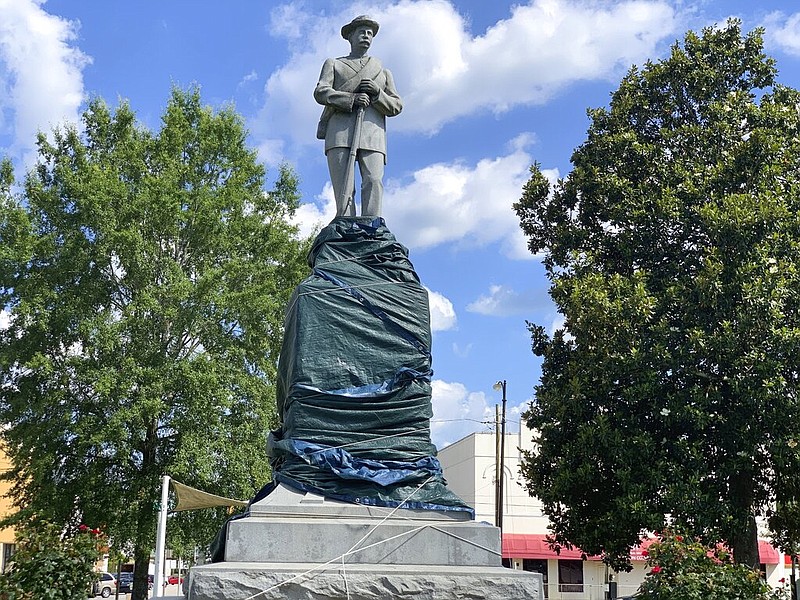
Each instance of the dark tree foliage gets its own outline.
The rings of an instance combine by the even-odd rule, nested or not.
[[[271,478],[265,451],[266,434],[276,423],[274,385],[285,307],[292,290],[306,272],[304,256],[307,246],[287,220],[298,204],[297,179],[288,167],[281,169],[274,191],[265,193],[265,171],[247,145],[242,119],[229,107],[216,112],[202,105],[198,89],[173,90],[156,134],[139,125],[126,103],[112,113],[101,100],[92,101],[83,115],[83,131],[68,127],[38,139],[39,162],[26,179],[20,197],[14,197],[7,160],[0,171],[0,303],[8,324],[0,329],[0,417],[6,425],[1,438],[12,461],[13,498],[22,518],[32,514],[61,524],[96,523],[106,531],[113,547],[136,558],[134,589],[138,600],[146,591],[147,564],[154,545],[161,474],[220,495],[246,500]],[[170,520],[170,545],[189,548],[209,542],[226,512],[211,511]]]
[[[630,548],[645,530],[660,530],[667,520],[708,542],[723,540],[731,546],[738,562],[757,567],[756,516],[769,516],[778,540],[787,548],[798,538],[787,525],[797,522],[796,502],[800,494],[800,427],[798,399],[800,350],[800,93],[777,84],[774,61],[764,55],[760,30],[743,35],[738,20],[688,35],[664,60],[631,69],[612,96],[609,108],[592,110],[587,140],[574,152],[572,173],[551,187],[536,164],[516,209],[532,253],[543,252],[553,299],[566,321],[551,337],[541,326],[530,324],[534,353],[543,357],[543,374],[526,421],[538,434],[536,450],[525,457],[524,474],[531,492],[542,499],[558,544],[578,546],[590,554],[605,554],[610,564],[625,566]]]

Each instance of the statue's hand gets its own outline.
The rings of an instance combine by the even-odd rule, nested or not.
[[[371,104],[370,96],[366,93],[359,93],[361,92],[355,94],[354,103],[354,107],[367,107]]]
[[[380,89],[377,84],[374,80],[365,78],[361,80],[357,91],[359,92],[368,94],[372,98],[376,98],[380,91]]]

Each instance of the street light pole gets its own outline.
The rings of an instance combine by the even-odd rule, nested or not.
[[[502,469],[500,461],[502,443],[501,432],[501,422],[500,405],[495,404],[495,428],[496,436],[495,469],[495,526],[500,527],[501,521],[501,487]]]
[[[506,380],[501,380],[494,384],[493,389],[502,391],[502,404],[500,424],[500,445],[499,468],[500,474],[498,484],[497,525],[500,530],[502,539],[503,525],[504,476],[505,435],[506,419]]]

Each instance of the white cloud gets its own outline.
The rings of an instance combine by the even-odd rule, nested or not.
[[[457,318],[455,310],[451,301],[445,296],[426,287],[429,297],[429,302],[431,329],[433,331],[443,331],[452,329],[456,326]]]
[[[775,45],[788,54],[796,56],[800,56],[800,13],[795,13],[787,17],[784,13],[776,11],[769,14],[765,19],[763,25],[765,27],[767,40],[771,45]]]
[[[511,258],[532,260],[512,206],[519,198],[521,189],[529,175],[528,169],[534,158],[514,141],[508,155],[483,159],[473,165],[458,162],[433,164],[415,172],[410,183],[403,185],[396,181],[387,181],[384,205],[385,218],[392,231],[412,249],[430,248],[445,243],[455,243],[467,247],[481,247],[501,240],[503,253]]]
[[[458,342],[453,342],[452,346],[452,350],[455,355],[461,358],[467,358],[470,354],[473,348],[473,343],[468,343],[463,346],[457,343]]]
[[[13,123],[4,128],[13,131],[13,144],[11,150],[16,153],[27,153],[34,147],[37,131],[49,132],[53,127],[67,121],[75,123],[79,120],[79,109],[84,97],[82,70],[91,59],[70,44],[76,37],[77,24],[49,14],[42,7],[44,0],[0,0],[0,89],[8,93],[0,97],[0,112],[13,113]]]
[[[509,143],[509,155],[483,159],[473,166],[463,162],[437,163],[416,171],[406,185],[394,179],[386,182],[383,210],[387,224],[396,237],[413,250],[429,248],[448,243],[464,247],[481,247],[500,241],[502,253],[511,259],[532,260],[536,258],[527,250],[527,241],[520,228],[513,204],[518,201],[522,187],[529,177],[529,168],[534,159],[525,149],[525,145],[531,138],[529,134],[523,134]],[[318,225],[328,223],[335,215],[335,202],[330,182],[326,184],[314,203],[300,205],[295,222],[306,233]],[[558,170],[543,171],[548,178],[554,181],[558,176]]]
[[[565,325],[566,325],[566,321],[564,315],[558,314],[551,323],[549,330],[550,336],[554,335],[556,331],[560,329],[564,329]]]
[[[316,198],[314,203],[305,203],[300,205],[296,211],[294,216],[291,220],[292,224],[299,226],[301,236],[306,237],[317,231],[326,225],[335,217],[336,211],[336,205],[331,183],[327,181],[321,194]]]
[[[350,6],[338,13],[327,15],[304,15],[291,2],[275,9],[270,32],[294,49],[289,61],[270,76],[265,87],[266,101],[254,129],[255,134],[286,136],[301,145],[315,143],[314,134],[320,109],[311,96],[324,58],[345,54],[348,48],[338,31],[359,9],[369,13],[382,24],[373,51],[393,73],[405,106],[403,114],[391,120],[394,130],[433,133],[448,121],[483,110],[500,113],[518,105],[544,103],[574,81],[613,78],[632,64],[653,56],[660,42],[671,41],[677,28],[677,14],[667,0],[632,0],[616,3],[601,3],[582,0],[532,0],[514,7],[511,14],[476,37],[470,32],[467,19],[447,0],[405,0],[376,7]]]
[[[496,405],[500,404],[500,398],[488,397],[482,392],[471,392],[461,383],[455,382],[451,383],[440,380],[432,380],[432,388],[433,418],[431,422],[431,431],[432,439],[437,448],[442,448],[474,432],[495,431]],[[506,410],[506,433],[518,433],[521,413],[529,408],[531,400],[527,399],[519,403],[508,402]]]
[[[494,410],[488,406],[486,395],[482,392],[469,392],[462,383],[450,383],[439,380],[432,380],[432,388],[433,418],[431,422],[431,433],[434,444],[440,448],[456,441],[471,433],[478,431],[486,431],[494,421]]]
[[[255,70],[251,70],[247,75],[245,75],[239,83],[237,87],[241,88],[242,87],[250,83],[258,80],[258,74]]]
[[[501,285],[491,285],[488,293],[481,296],[467,306],[467,311],[485,315],[505,317],[505,316],[530,314],[542,305],[546,298],[542,298],[540,294],[533,291],[522,293],[516,291],[509,287]]]
[[[10,313],[5,309],[0,310],[0,331],[7,329],[10,325]]]

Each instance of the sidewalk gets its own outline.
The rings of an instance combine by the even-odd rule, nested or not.
[[[172,585],[168,585],[164,587],[164,591],[162,596],[157,597],[157,600],[184,600],[184,596],[181,590],[181,586],[177,584]],[[132,597],[132,593],[119,593],[119,600],[130,600]],[[116,594],[112,593],[109,600],[114,600]],[[151,592],[148,597],[155,600],[156,599]],[[95,600],[96,600],[100,597],[98,596]]]

